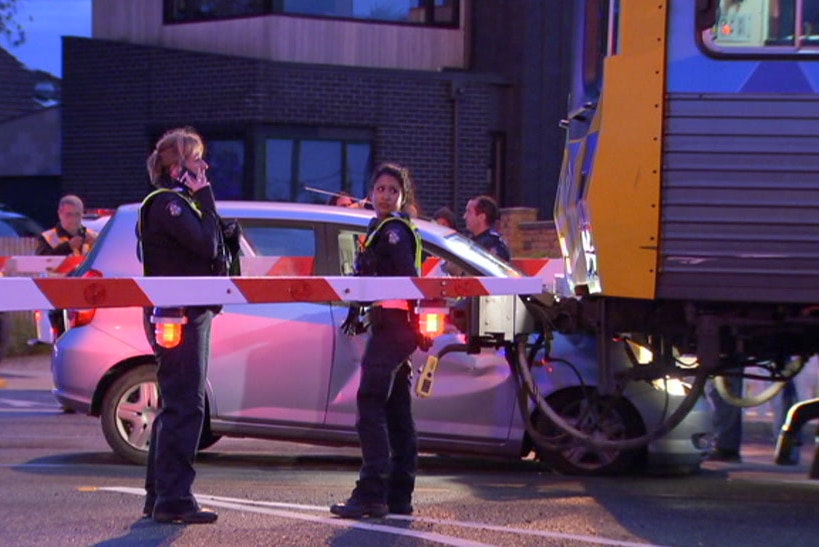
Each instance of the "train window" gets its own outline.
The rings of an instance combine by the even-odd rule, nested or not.
[[[585,22],[583,48],[583,82],[587,96],[598,96],[602,80],[604,59],[609,52],[609,43],[608,39],[609,27],[608,17],[610,0],[585,0]]]
[[[780,53],[808,49],[819,49],[819,0],[720,0],[718,5],[715,25],[704,33],[704,43],[710,48],[723,52],[739,52],[747,54],[754,50],[760,53]]]

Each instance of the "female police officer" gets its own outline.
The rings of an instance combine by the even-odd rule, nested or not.
[[[359,480],[347,502],[331,505],[330,512],[344,518],[381,517],[388,513],[409,514],[413,511],[411,503],[417,464],[417,441],[410,400],[411,366],[408,359],[418,344],[413,305],[404,299],[374,302],[369,312],[371,334],[362,361],[361,375],[357,398],[357,430],[362,451],[362,464]],[[403,212],[413,203],[413,185],[407,170],[396,164],[383,164],[374,170],[371,200],[377,216],[369,224],[367,237],[356,261],[356,274],[366,276],[417,276],[420,268],[421,242],[409,216]]]
[[[178,310],[184,314],[181,341],[174,347],[159,343],[155,338],[149,316],[157,310],[146,309],[146,331],[159,364],[157,372],[162,408],[154,422],[150,441],[146,480],[146,497],[143,515],[159,522],[192,524],[216,522],[217,514],[200,508],[191,491],[195,475],[193,464],[203,425],[205,406],[205,385],[210,342],[211,320],[219,307],[190,306]],[[145,276],[213,276],[226,274],[221,218],[217,215],[213,193],[205,173],[208,166],[203,159],[204,147],[201,137],[189,128],[173,129],[161,137],[147,160],[149,176],[157,190],[146,197],[140,209],[138,230]]]

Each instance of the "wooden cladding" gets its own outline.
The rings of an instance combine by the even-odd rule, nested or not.
[[[93,7],[93,37],[124,42],[276,61],[321,64],[424,70],[437,70],[443,68],[468,68],[464,28],[447,28],[393,24],[369,21],[355,21],[275,15],[163,25],[163,0],[95,0]],[[462,6],[461,21],[467,20],[464,13],[466,6]]]

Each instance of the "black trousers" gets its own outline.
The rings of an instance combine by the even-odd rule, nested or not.
[[[187,322],[183,327],[181,344],[174,348],[162,348],[155,344],[153,329],[146,316],[146,330],[159,364],[157,374],[162,407],[153,424],[151,435],[145,485],[147,495],[146,507],[154,500],[154,510],[175,513],[182,513],[197,509],[198,505],[192,493],[192,485],[195,477],[194,462],[203,426],[205,411],[205,389],[210,347],[210,339],[213,311],[205,307],[187,307],[186,312]],[[148,317],[151,311],[145,310]]]
[[[410,387],[411,381],[411,367],[409,358],[416,347],[417,341],[415,326],[410,324],[408,313],[402,310],[376,309],[370,316],[372,331],[363,358],[360,384],[357,394],[357,430],[362,451],[362,466],[354,497],[366,502],[409,503],[414,489],[417,462],[418,442],[411,407]]]

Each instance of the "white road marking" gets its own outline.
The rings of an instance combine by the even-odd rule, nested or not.
[[[9,413],[29,412],[48,413],[62,413],[61,407],[54,402],[45,402],[33,401],[22,399],[3,397],[0,400],[0,412]]]
[[[489,544],[460,539],[435,533],[401,529],[379,524],[371,524],[365,521],[360,521],[326,517],[318,517],[286,510],[264,508],[256,504],[247,504],[222,501],[213,496],[196,496],[203,501],[207,500],[208,505],[241,511],[265,514],[279,517],[314,522],[332,526],[360,529],[416,538],[435,542],[456,547],[496,547]],[[100,487],[99,490],[139,495],[144,496],[144,489],[121,487]]]
[[[73,464],[54,464],[30,463],[22,462],[20,463],[4,463],[0,464],[0,468],[17,468],[15,469],[31,468],[35,469],[40,468],[71,468],[92,467],[97,468],[101,464],[95,463]]]
[[[42,403],[24,400],[16,399],[4,398],[0,398],[0,404],[4,404],[12,407],[19,408],[28,408],[33,407],[42,406]]]
[[[40,408],[28,407],[23,407],[19,407],[11,408],[0,408],[0,413],[43,413],[62,414],[62,410],[57,407]]]
[[[196,494],[197,499],[214,506],[243,511],[247,511],[332,525],[375,531],[397,535],[415,537],[458,547],[475,546],[493,547],[490,545],[428,532],[422,532],[352,520],[326,517],[314,517],[287,510],[328,512],[327,506],[320,506],[256,500]],[[571,540],[594,544],[617,547],[665,547],[661,545],[610,539],[593,536],[536,530],[488,524],[488,523],[439,519],[413,516],[389,515],[389,519],[413,521],[466,528],[556,539]],[[99,487],[98,490],[145,496],[145,492],[143,488],[121,487]]]

